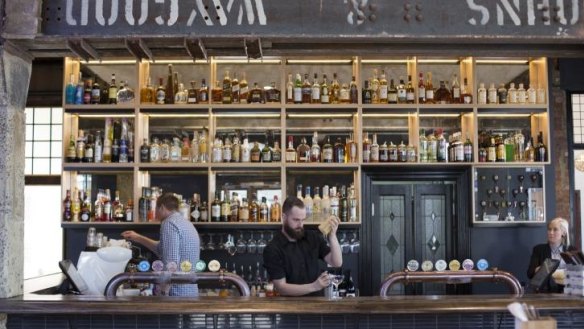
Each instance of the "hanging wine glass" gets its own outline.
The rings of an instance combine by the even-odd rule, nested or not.
[[[263,254],[264,250],[267,245],[267,241],[264,238],[264,232],[260,232],[260,238],[257,242],[257,250],[258,254]]]
[[[227,243],[226,241],[224,247],[228,254],[231,256],[235,255],[237,249],[234,242],[234,238],[233,235],[229,234],[228,233],[227,239]]]
[[[199,236],[200,246],[200,250],[202,251],[206,250],[206,245],[204,241],[205,239],[205,234],[200,234]]]
[[[246,252],[247,246],[243,236],[243,232],[239,232],[239,236],[236,245],[236,252],[240,254],[242,254]]]
[[[341,240],[339,241],[341,249],[343,254],[346,254],[350,252],[350,244],[346,236],[346,232],[343,232],[342,235]]]
[[[214,233],[208,233],[209,239],[206,246],[206,250],[215,250],[216,248],[216,246],[213,240]]]
[[[250,238],[247,242],[247,252],[251,254],[255,254],[257,250],[257,242],[254,238],[253,236],[253,232],[250,232]]]
[[[351,248],[351,253],[359,253],[360,247],[360,242],[358,238],[358,231],[354,231],[356,232],[353,232],[353,238],[351,239],[351,243],[350,250]]]

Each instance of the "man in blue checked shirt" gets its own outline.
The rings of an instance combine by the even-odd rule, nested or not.
[[[178,198],[171,193],[165,193],[157,199],[156,206],[156,219],[161,222],[160,233],[160,241],[154,240],[132,231],[125,231],[121,234],[124,238],[142,245],[146,247],[158,255],[165,265],[172,261],[177,265],[186,260],[190,262],[194,265],[200,258],[200,242],[198,233],[192,224],[188,221],[178,212],[179,202]],[[198,296],[198,286],[195,284],[175,284],[170,287],[169,296],[177,296],[194,297]]]

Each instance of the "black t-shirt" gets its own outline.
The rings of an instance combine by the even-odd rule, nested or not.
[[[322,272],[326,265],[320,262],[331,250],[324,239],[322,235],[314,231],[310,231],[306,230],[303,238],[296,241],[289,241],[284,234],[280,231],[276,234],[271,242],[266,247],[263,254],[264,262],[264,266],[267,270],[271,280],[276,280],[285,278],[287,283],[294,284],[305,284],[314,282]]]

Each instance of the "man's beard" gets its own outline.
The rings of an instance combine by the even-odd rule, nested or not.
[[[302,227],[296,230],[292,228],[286,223],[284,226],[284,229],[288,236],[296,240],[302,239],[304,236],[304,228],[302,228]]]

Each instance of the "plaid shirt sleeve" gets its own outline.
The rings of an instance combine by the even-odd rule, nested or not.
[[[178,228],[170,221],[166,220],[161,224],[160,235],[160,241],[158,245],[158,252],[160,257],[165,264],[167,264],[171,261],[175,262],[178,266],[181,262],[179,253],[180,247],[180,237]]]

